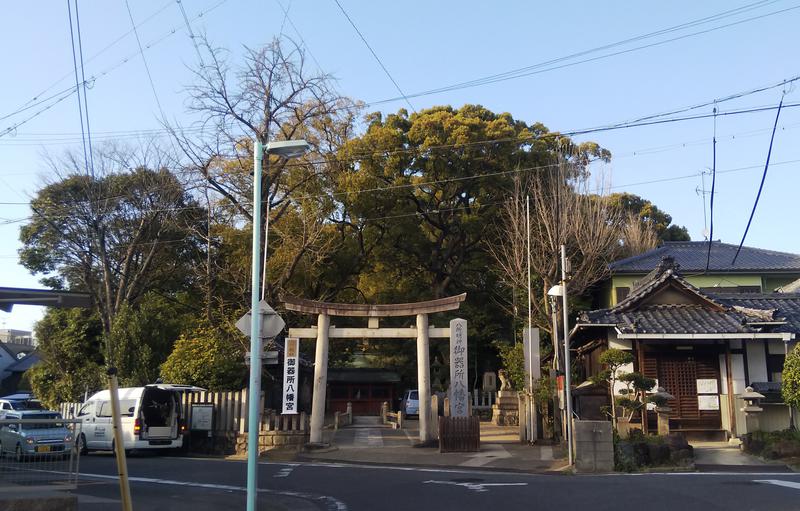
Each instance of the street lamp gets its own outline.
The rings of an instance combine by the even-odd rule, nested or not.
[[[261,358],[262,352],[260,332],[261,322],[259,289],[261,237],[262,177],[262,160],[264,152],[281,156],[288,159],[300,156],[308,150],[309,144],[304,140],[279,141],[267,143],[265,148],[257,138],[254,143],[253,202],[252,257],[251,307],[250,363],[248,427],[247,511],[256,511],[257,493],[258,444],[260,423],[259,412],[261,381]]]
[[[572,436],[572,421],[571,380],[570,341],[569,336],[568,313],[567,284],[568,263],[565,246],[561,244],[561,269],[562,277],[560,285],[555,285],[548,291],[548,295],[552,297],[560,296],[562,300],[563,326],[565,379],[564,383],[565,389],[566,413],[566,424],[568,455],[568,461],[571,466],[573,461]]]

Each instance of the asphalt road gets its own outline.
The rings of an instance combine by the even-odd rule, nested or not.
[[[448,510],[612,510],[629,509],[697,511],[765,510],[775,511],[800,509],[800,474],[726,474],[706,473],[700,474],[578,475],[545,475],[425,468],[331,464],[263,462],[259,469],[259,509],[272,510],[372,511],[377,510],[443,511]],[[149,456],[135,456],[128,461],[135,509],[192,511],[244,509],[246,464],[240,461]],[[81,500],[81,509],[92,511],[118,509],[119,503],[114,459],[108,455],[90,455],[81,459],[81,481],[77,493]]]

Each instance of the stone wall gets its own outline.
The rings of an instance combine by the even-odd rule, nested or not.
[[[614,449],[611,423],[607,421],[589,421],[575,420],[573,424],[573,431],[575,466],[579,472],[610,472],[614,470]]]
[[[259,435],[259,452],[261,452],[275,448],[286,448],[300,450],[308,443],[310,438],[309,431],[261,431]],[[235,449],[237,454],[246,454],[248,440],[247,433],[238,435],[235,441],[236,447]]]

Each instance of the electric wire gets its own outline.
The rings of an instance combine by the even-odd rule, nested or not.
[[[412,111],[416,112],[416,110],[402,89],[383,63],[356,25],[341,4],[339,0],[334,0],[334,1],[350,24],[378,63],[381,68],[393,84]]]
[[[86,136],[88,145],[89,165],[88,171],[90,171],[91,177],[94,178],[95,174],[94,170],[93,151],[91,134],[90,119],[88,107],[87,83],[85,77],[85,69],[82,48],[82,39],[78,6],[78,0],[74,0],[75,4],[75,14],[80,62],[81,77],[83,88],[84,101],[83,101],[86,124]],[[80,96],[80,89],[77,94]]]
[[[127,9],[138,47],[146,72],[157,106],[163,121],[166,121],[166,117],[157,93],[147,60],[144,54],[144,50],[142,46],[136,26],[128,0],[125,0],[125,4]]]
[[[176,0],[181,12],[186,27],[190,38],[193,45],[199,61],[201,68],[205,68],[205,64],[199,47],[196,41],[196,37],[194,33],[182,2],[182,0]]]
[[[496,77],[492,76],[410,94],[404,96],[369,102],[370,105],[376,105],[399,101],[403,99],[420,97],[469,88],[535,75],[575,66],[581,64],[593,62],[617,56],[655,47],[734,26],[799,9],[800,5],[787,8],[706,29],[643,45],[576,61],[547,67],[540,67],[552,62],[549,61],[503,73]],[[572,55],[553,60],[558,62],[572,58]],[[533,70],[522,72],[528,67]],[[515,72],[519,74],[507,75]]]
[[[779,104],[777,110],[767,155],[764,169],[761,180],[755,200],[745,229],[740,243],[734,256],[731,263],[731,267],[735,266],[736,260],[743,246],[750,227],[762,192],[770,162],[770,159],[778,121],[785,96],[785,90]]]
[[[77,54],[75,46],[75,37],[73,29],[72,14],[70,0],[66,0],[68,9],[69,22],[71,43],[73,63],[75,79],[76,84],[75,88],[78,92],[77,97],[77,101],[79,113],[82,141],[85,168],[87,175],[89,172],[89,163],[87,151],[87,146],[85,133],[84,120],[81,95],[79,88],[79,80],[77,58]]]

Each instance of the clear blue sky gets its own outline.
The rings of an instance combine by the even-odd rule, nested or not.
[[[800,46],[800,2],[768,0],[737,16],[637,43],[646,44],[777,11],[786,12],[649,48],[518,79],[411,99],[416,110],[441,104],[477,103],[528,122],[541,121],[552,130],[566,131],[611,123],[711,100],[800,74],[796,51]],[[508,2],[420,1],[387,2],[339,0],[402,89],[410,94],[523,67],[748,5],[754,1],[594,2]],[[237,60],[244,45],[259,46],[281,31],[306,45],[310,65],[335,75],[340,93],[369,102],[399,95],[333,0],[278,0],[290,10],[287,22],[278,1],[227,0],[197,20],[196,15],[217,5],[219,0],[183,0],[194,31],[204,31],[215,44],[229,49]],[[614,189],[641,194],[672,215],[676,223],[688,226],[693,239],[701,239],[704,225],[699,172],[711,166],[711,119],[601,133],[583,137],[597,141],[615,155],[611,163],[593,169],[609,178]],[[64,75],[51,93],[74,84],[66,1],[32,1],[4,3],[0,24],[3,76],[0,117],[12,112]],[[752,168],[718,174],[714,237],[733,244],[739,242],[760,180],[775,112],[718,118],[717,170]],[[98,74],[129,56],[129,61],[97,79],[89,94],[90,123],[98,141],[105,132],[158,128],[157,108],[132,32],[86,64],[87,75]],[[10,134],[0,137],[0,202],[26,202],[49,176],[44,157],[77,146],[74,136],[81,131],[74,95]],[[747,245],[800,253],[796,208],[800,162],[800,107],[782,112],[769,174]],[[177,2],[170,0],[129,1],[137,23],[158,12],[138,29],[145,45],[177,30],[145,52],[162,106],[170,119],[186,120],[184,87],[192,82],[188,67],[197,60]],[[103,1],[79,1],[85,59],[132,29],[124,0]],[[19,221],[31,213],[26,205],[3,204],[0,216],[0,285],[38,287],[37,279],[16,263]],[[720,104],[721,112],[746,107],[778,104],[781,88]],[[8,328],[29,328],[42,313],[38,308],[17,306],[11,314],[0,313],[0,321]],[[0,131],[25,117],[34,110],[0,121]],[[788,103],[800,101],[797,85],[785,96]],[[383,111],[396,111],[403,101],[379,105]],[[690,178],[646,184],[638,183],[694,175]],[[696,113],[711,113],[707,106]]]

